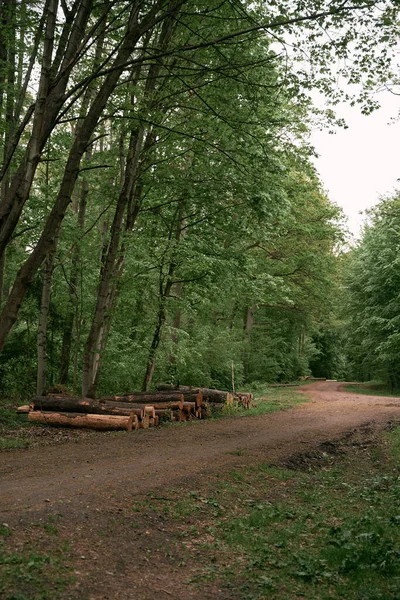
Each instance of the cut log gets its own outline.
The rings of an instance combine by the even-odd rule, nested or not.
[[[102,398],[98,400],[135,403],[154,404],[170,402],[190,401],[200,405],[203,398],[203,394],[201,390],[182,390],[169,390],[153,392],[133,392],[133,393],[121,396],[111,396]]]
[[[250,408],[251,405],[254,398],[253,394],[251,393],[244,393],[236,392],[234,396],[234,398],[238,403],[240,405],[247,409]]]
[[[166,420],[170,421],[173,420],[173,411],[170,409],[161,409],[156,406],[155,409],[156,416],[158,416],[160,420]]]
[[[212,415],[212,411],[210,405],[207,403],[203,403],[200,408],[201,414],[201,418],[204,419],[210,418]]]
[[[105,415],[93,414],[71,413],[63,413],[39,411],[31,411],[28,415],[28,421],[58,426],[86,428],[100,430],[123,430],[132,431],[134,413],[129,416]]]
[[[144,415],[140,422],[139,423],[139,429],[148,429],[150,426],[150,419],[148,415]]]
[[[171,392],[158,392],[154,393],[144,392],[136,392],[131,394],[120,396],[114,396],[101,398],[100,400],[109,401],[124,402],[144,404],[151,404],[161,402],[180,402],[184,401],[184,395],[179,392],[169,393]]]
[[[31,399],[30,404],[31,410],[39,411],[71,412],[89,414],[111,414],[123,416],[128,416],[133,412],[140,419],[143,413],[143,406],[137,406],[127,405],[126,403],[106,402],[89,399],[83,399],[76,397],[35,396]]]
[[[182,410],[187,414],[195,414],[196,410],[197,407],[195,402],[184,402],[183,405]]]
[[[144,405],[144,410],[143,408],[144,414],[144,415],[149,417],[149,418],[154,420],[154,419],[156,416],[155,409],[153,405]]]
[[[157,410],[181,410],[183,406],[184,402],[180,401],[181,402],[151,402],[148,404],[152,406]],[[135,404],[133,405],[136,406],[145,406],[147,405]],[[129,404],[126,404],[126,406],[131,406],[130,402]]]
[[[220,403],[233,404],[233,396],[230,392],[219,390],[212,389],[208,388],[196,388],[188,386],[181,386],[176,390],[185,394],[185,400],[188,393],[197,394],[201,391],[203,401],[207,402],[216,403]]]
[[[30,409],[30,406],[28,405],[23,405],[18,407],[17,406],[16,412],[19,414],[24,414],[29,413]]]
[[[161,383],[156,386],[156,390],[159,391],[172,391],[176,389],[176,386],[173,384],[165,383]]]

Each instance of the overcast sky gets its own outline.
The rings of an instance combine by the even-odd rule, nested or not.
[[[314,161],[329,198],[342,207],[349,220],[349,227],[355,236],[359,235],[363,217],[360,213],[372,206],[378,201],[380,195],[385,195],[400,187],[400,150],[400,122],[390,123],[391,119],[399,114],[400,107],[400,98],[388,93],[381,97],[382,108],[369,116],[363,116],[358,107],[341,106],[337,113],[346,119],[349,129],[339,130],[333,136],[326,131],[313,131],[311,140],[320,157]]]

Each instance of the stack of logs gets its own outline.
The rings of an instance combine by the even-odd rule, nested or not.
[[[31,399],[29,406],[18,408],[19,412],[28,412],[28,421],[60,426],[81,427],[102,430],[117,430],[121,429],[129,431],[159,425],[161,421],[183,421],[195,419],[202,419],[210,417],[212,408],[218,409],[236,403],[246,408],[250,407],[253,398],[252,394],[238,393],[234,395],[229,392],[205,388],[180,387],[176,389],[164,389],[153,392],[135,392],[129,395],[105,397],[96,400],[87,398],[72,397],[63,395],[50,394],[46,396],[36,396]]]

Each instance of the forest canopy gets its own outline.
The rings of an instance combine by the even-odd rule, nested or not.
[[[356,102],[336,87],[338,75],[357,85],[357,94],[364,111],[373,110],[375,101],[369,92],[379,85],[397,85],[391,62],[397,43],[397,2],[276,2],[159,0],[126,2],[1,0],[0,9],[0,154],[2,158],[0,198],[0,379],[4,394],[44,393],[57,383],[85,396],[150,387],[156,380],[229,388],[233,361],[238,382],[285,381],[319,371],[337,375],[340,359],[328,356],[327,341],[334,324],[338,290],[338,257],[344,236],[340,210],[327,199],[312,163],[309,130],[315,116],[308,92],[316,87],[329,96],[331,108],[340,97]]]

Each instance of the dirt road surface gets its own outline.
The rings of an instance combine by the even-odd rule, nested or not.
[[[97,438],[79,443],[0,453],[0,520],[15,528],[26,529],[33,523],[55,514],[66,523],[65,528],[71,530],[85,528],[86,545],[81,541],[77,552],[88,553],[96,551],[96,559],[77,583],[67,598],[110,599],[195,598],[200,599],[223,597],[211,588],[201,593],[178,586],[179,575],[171,582],[167,562],[157,565],[157,578],[153,580],[151,569],[140,554],[140,548],[132,538],[127,539],[120,532],[113,535],[109,527],[110,519],[132,504],[132,499],[155,491],[161,495],[172,486],[195,486],[204,477],[242,465],[259,461],[274,463],[299,452],[306,452],[324,441],[334,439],[355,428],[366,424],[379,425],[400,419],[400,399],[345,393],[337,382],[315,382],[305,387],[304,392],[313,399],[293,409],[262,416],[233,418],[217,421],[203,421],[180,427],[169,427]],[[125,556],[139,553],[132,561],[132,573],[125,572],[118,582],[105,573],[116,570],[115,564],[122,551]],[[106,548],[97,542],[90,545],[90,532],[101,526],[108,531]],[[114,565],[111,570],[104,566],[107,561]],[[163,544],[161,529],[157,543]]]

